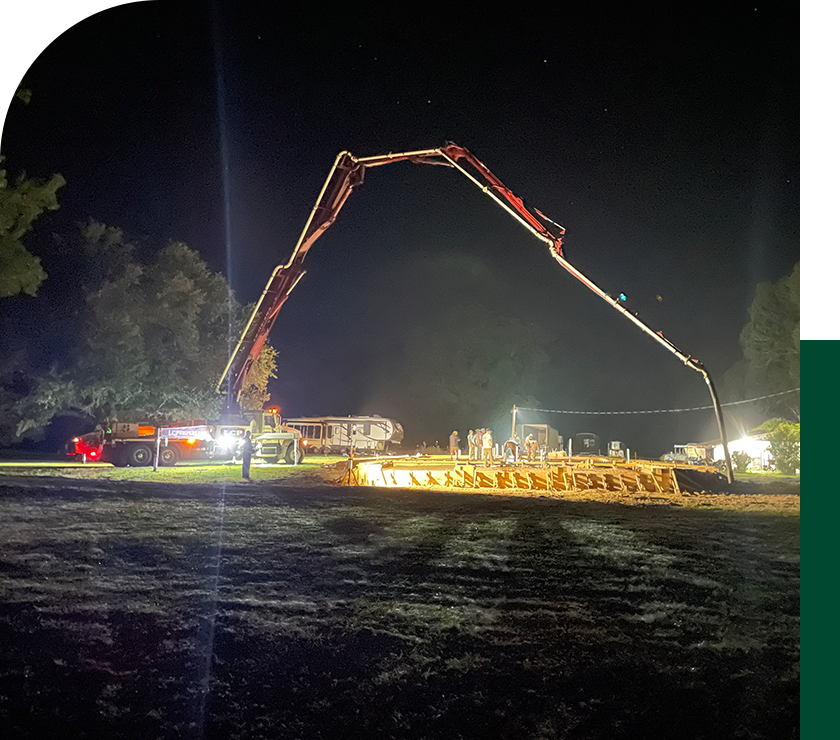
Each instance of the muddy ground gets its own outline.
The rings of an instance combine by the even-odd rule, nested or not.
[[[4,738],[681,738],[798,738],[799,692],[799,532],[798,495],[725,496],[719,504],[696,495],[680,501],[600,501],[596,493],[568,498],[337,488],[313,480],[276,484],[182,485],[11,478],[0,480],[0,722]]]

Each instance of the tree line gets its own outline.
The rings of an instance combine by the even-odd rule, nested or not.
[[[794,474],[800,467],[800,391],[788,392],[800,388],[800,265],[798,262],[791,272],[776,282],[759,283],[749,310],[749,320],[740,333],[741,358],[725,375],[723,384],[726,399],[731,401],[766,396],[772,396],[756,403],[767,420],[751,431],[766,434],[770,445],[770,452],[779,471],[788,474]],[[749,460],[736,460],[735,464],[745,470]]]
[[[765,401],[761,406],[766,414],[798,421],[800,416],[800,393],[784,393],[800,387],[800,265],[798,262],[790,273],[777,281],[760,283],[749,309],[749,319],[740,334],[741,358],[724,376],[724,390],[729,401],[775,394],[785,394]]]
[[[26,336],[17,335],[15,349],[3,367],[1,404],[7,439],[44,427],[56,413],[71,412],[96,421],[140,419],[158,422],[180,419],[216,418],[223,402],[215,387],[250,309],[239,304],[224,276],[211,270],[196,250],[182,242],[172,242],[146,256],[139,254],[138,244],[118,228],[90,220],[72,233],[54,237],[51,262],[61,266],[58,290],[53,290],[48,302],[25,307],[39,316],[40,328],[23,321]],[[269,377],[276,377],[276,352],[268,345],[246,384],[242,399],[244,408],[260,408],[268,398],[266,387]],[[45,350],[44,343],[58,351]]]

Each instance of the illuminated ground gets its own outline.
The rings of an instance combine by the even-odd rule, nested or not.
[[[730,493],[707,493],[700,496],[685,492],[673,494],[665,492],[626,492],[595,489],[571,491],[522,490],[483,488],[471,490],[459,487],[423,486],[426,490],[468,493],[487,493],[495,495],[558,498],[563,500],[592,501],[633,505],[665,505],[695,508],[719,508],[723,509],[799,513],[799,476],[783,476],[776,474],[739,475]],[[0,479],[28,476],[98,481],[146,482],[198,484],[242,483],[241,465],[223,461],[183,462],[173,467],[161,467],[155,472],[152,467],[116,467],[107,463],[83,463],[59,461],[0,461]],[[252,466],[250,475],[256,484],[271,484],[294,480],[296,485],[320,485],[324,483],[338,483],[346,472],[346,456],[309,456],[302,465],[294,466],[283,463],[270,465],[256,460]],[[414,463],[422,469],[428,460],[438,469],[452,469],[453,464],[447,455],[425,456]]]
[[[799,516],[788,506],[760,511],[700,510],[667,504],[631,506],[586,500],[304,486],[292,482],[192,486],[31,478],[0,478],[0,646],[0,721],[5,737],[554,738],[791,738],[798,735],[799,649]]]

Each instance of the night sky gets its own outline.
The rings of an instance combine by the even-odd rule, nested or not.
[[[26,240],[35,255],[50,248],[50,234],[91,217],[143,237],[149,247],[184,240],[231,281],[241,302],[256,300],[275,265],[286,262],[336,155],[344,149],[363,156],[456,143],[469,149],[518,195],[566,228],[566,258],[612,296],[624,292],[637,315],[705,365],[718,383],[740,356],[738,341],[757,283],[786,276],[799,258],[799,74],[798,7],[796,3],[557,4],[552,12],[479,10],[441,15],[426,7],[409,14],[401,4],[300,5],[256,2],[174,3],[157,1],[130,4],[100,13],[65,32],[38,57],[22,80],[34,93],[30,105],[13,105],[3,128],[2,148],[9,171],[66,177],[58,211],[45,215]],[[269,340],[281,353],[273,398],[288,416],[374,412],[401,420],[410,442],[444,440],[451,430],[426,417],[406,418],[401,385],[406,335],[452,324],[475,303],[534,324],[548,348],[550,363],[535,394],[544,409],[635,410],[691,407],[710,403],[704,381],[572,278],[551,259],[545,247],[454,170],[401,163],[372,170],[307,258],[307,273],[283,309]],[[712,411],[665,415],[546,417],[564,436],[590,430],[654,457],[683,442],[717,437]],[[461,435],[495,419],[461,419]],[[49,311],[34,298],[31,311]]]

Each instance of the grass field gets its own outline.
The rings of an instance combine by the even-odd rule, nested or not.
[[[421,491],[337,488],[286,481],[181,486],[119,481],[0,476],[0,722],[6,738],[194,738],[796,738],[799,718],[799,517],[789,510],[745,511]]]
[[[172,467],[159,467],[156,472],[152,466],[140,467],[116,467],[108,463],[68,464],[64,462],[40,462],[18,463],[6,462],[0,464],[0,478],[27,476],[68,478],[81,480],[126,481],[169,483],[234,483],[242,481],[241,464],[229,462],[195,463],[182,463]],[[253,461],[250,472],[252,479],[263,482],[278,481],[303,473],[320,471],[326,466],[347,458],[338,456],[320,456],[303,461],[301,465],[295,466],[284,464],[266,464],[261,461]]]

